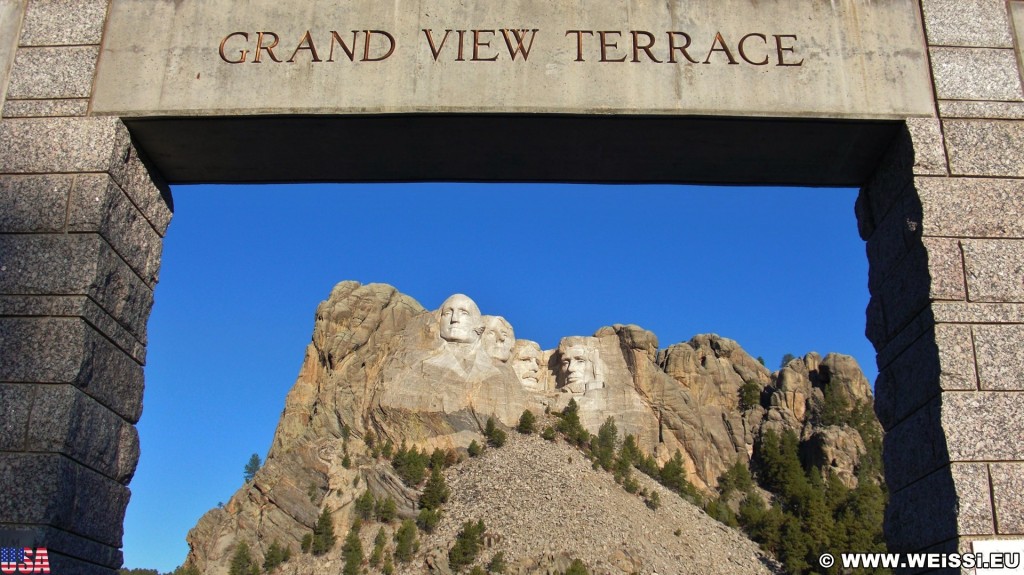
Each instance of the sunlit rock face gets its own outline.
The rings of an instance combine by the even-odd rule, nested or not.
[[[554,349],[543,350],[536,342],[515,339],[514,327],[501,316],[486,314],[468,295],[454,294],[432,312],[389,285],[341,282],[317,308],[313,333],[297,380],[288,395],[265,465],[224,507],[209,511],[189,534],[190,560],[205,573],[227,573],[232,550],[244,539],[260,555],[274,539],[297,550],[302,537],[312,529],[322,508],[331,508],[338,526],[350,522],[353,502],[367,488],[398,501],[399,512],[411,517],[416,511],[417,494],[403,485],[386,461],[370,457],[369,437],[379,444],[465,449],[472,441],[482,442],[481,431],[490,416],[505,427],[514,427],[524,410],[557,412],[575,400],[582,424],[593,434],[611,417],[621,435],[634,435],[640,448],[662,463],[680,452],[691,484],[710,491],[720,474],[738,461],[748,461],[764,430],[792,430],[805,441],[807,454],[846,482],[856,482],[856,466],[865,447],[848,429],[815,428],[814,416],[821,408],[823,387],[830,384],[851,403],[870,400],[870,388],[854,360],[846,356],[807,354],[773,374],[731,340],[710,333],[660,350],[656,335],[633,324],[602,327],[591,336],[567,335]],[[760,391],[761,404],[740,409],[740,392],[745,383]]]

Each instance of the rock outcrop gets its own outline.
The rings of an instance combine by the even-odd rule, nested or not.
[[[224,575],[236,544],[245,540],[259,558],[273,541],[297,551],[303,536],[312,530],[322,509],[331,509],[336,525],[349,525],[354,500],[367,489],[395,500],[403,516],[414,514],[417,493],[400,482],[388,464],[370,456],[371,443],[463,450],[477,440],[489,416],[511,428],[524,411],[562,410],[572,399],[578,405],[581,422],[593,434],[611,416],[622,435],[633,434],[641,450],[664,462],[680,452],[689,480],[702,491],[712,491],[720,474],[738,461],[749,461],[762,432],[791,430],[803,440],[806,456],[852,485],[864,445],[855,429],[820,426],[826,388],[844,399],[837,404],[850,409],[871,402],[870,387],[854,360],[846,356],[809,354],[772,373],[730,339],[705,334],[660,350],[656,335],[633,324],[599,328],[592,336],[566,336],[555,350],[541,350],[535,343],[514,338],[513,326],[499,316],[485,316],[467,296],[454,295],[433,313],[389,285],[341,282],[317,308],[314,329],[297,381],[289,393],[264,467],[221,508],[209,511],[189,534],[189,562],[205,574]],[[633,551],[626,550],[613,563],[637,566]],[[741,405],[741,394],[752,389],[760,401]],[[565,549],[549,549],[552,558]]]

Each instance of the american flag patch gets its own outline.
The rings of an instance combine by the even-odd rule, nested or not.
[[[11,563],[16,564],[24,562],[26,549],[24,548],[12,548],[4,547],[0,549],[0,563]]]

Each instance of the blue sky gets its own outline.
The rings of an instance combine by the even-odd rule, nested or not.
[[[485,314],[505,316],[518,336],[553,348],[563,335],[589,335],[605,324],[633,323],[657,333],[662,348],[709,331],[734,339],[774,370],[783,354],[837,351],[855,356],[872,382],[876,374],[873,350],[863,335],[868,297],[865,246],[858,236],[853,209],[856,190],[842,189],[421,183],[417,184],[245,186],[175,186],[175,215],[164,244],[163,263],[150,323],[144,412],[139,425],[142,453],[127,513],[124,542],[125,566],[173,570],[186,556],[185,535],[205,511],[228,499],[242,483],[242,469],[252,452],[265,458],[285,397],[298,372],[311,333],[315,308],[339,280],[390,283],[431,310],[456,291],[470,295]]]

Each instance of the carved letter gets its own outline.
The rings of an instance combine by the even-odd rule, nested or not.
[[[464,42],[465,30],[457,30],[458,36],[458,48],[456,61],[464,61]]]
[[[593,35],[593,31],[579,30],[568,30],[565,35],[576,34],[577,42],[577,56],[575,61],[580,62],[584,62],[583,53],[583,48],[582,35],[585,34]]]
[[[711,55],[715,52],[718,51],[724,52],[729,60],[729,64],[738,65],[738,63],[729,50],[720,32],[717,32],[711,48],[708,53],[706,60],[702,63],[709,64]],[[717,48],[716,46],[721,46]]]
[[[358,31],[353,30],[352,48],[349,48],[336,31],[331,31],[332,36],[329,55],[328,62],[334,62],[334,50],[335,44],[338,44],[349,58],[351,62],[354,61],[354,48],[357,39]]]
[[[441,41],[440,46],[435,46],[434,42],[432,38],[431,29],[424,29],[422,30],[425,34],[434,60],[436,62],[442,49],[451,31],[450,29],[445,30],[444,36]]]
[[[265,50],[272,60],[276,62],[281,62],[281,60],[277,58],[273,52],[273,49],[279,44],[279,36],[272,32],[259,32],[257,42],[253,63],[261,63],[261,50]],[[264,36],[269,36],[273,37],[273,43],[268,46],[263,46]]]
[[[617,43],[613,42],[607,42],[606,35],[610,34],[621,35],[621,32],[617,31],[600,31],[599,34],[601,49],[601,62],[624,62],[627,56],[623,55],[621,59],[607,59],[607,48],[617,48]]]
[[[655,36],[649,32],[643,31],[631,31],[633,46],[633,53],[632,62],[639,62],[639,52],[640,50],[644,51],[651,60],[658,63],[662,63],[651,53],[651,49],[655,43]],[[647,37],[647,43],[644,45],[640,45],[638,41],[638,35],[643,35]]]
[[[801,59],[799,62],[793,63],[786,63],[784,60],[784,52],[794,52],[794,48],[791,46],[784,47],[782,43],[782,38],[790,38],[797,41],[797,35],[774,35],[776,42],[778,58],[778,62],[777,66],[801,66],[805,59]]]
[[[493,57],[485,58],[481,58],[479,55],[479,47],[490,47],[490,41],[484,42],[480,42],[480,33],[486,33],[495,34],[495,30],[481,30],[473,29],[473,52],[472,61],[496,61],[498,57],[497,53]]]
[[[297,46],[291,57],[288,61],[289,63],[293,63],[299,50],[309,50],[312,57],[312,62],[320,62],[321,60],[318,56],[317,52],[309,31],[307,30]]]
[[[365,37],[363,61],[381,61],[386,59],[392,55],[395,50],[396,44],[395,39],[391,34],[386,31],[378,30],[364,30]],[[374,34],[380,34],[386,37],[390,45],[388,51],[381,57],[372,58],[369,56],[370,50],[371,36]]]
[[[767,39],[764,34],[754,33],[745,35],[739,42],[738,47],[739,53],[742,59],[751,64],[756,65],[768,65],[769,59],[766,52],[763,60],[756,62],[751,60],[745,53],[744,45],[747,40],[752,37],[757,37],[761,39],[767,47]]]
[[[691,38],[688,34],[681,32],[673,31],[667,33],[669,41],[669,63],[677,63],[674,52],[679,51],[690,62],[695,64],[699,62],[692,58],[686,51],[692,42]],[[677,35],[681,36],[685,39],[685,43],[681,46],[676,46],[675,41],[675,36]]]
[[[238,60],[229,60],[225,54],[225,45],[229,39],[235,36],[241,36],[244,40],[248,41],[248,34],[244,32],[234,32],[223,39],[221,43],[220,42],[219,52],[221,59],[230,64],[244,63],[246,61],[248,50],[243,49],[239,50],[240,56]]]
[[[501,30],[511,58],[514,62],[518,53],[522,53],[524,61],[528,60],[529,53],[532,48],[532,44],[539,29],[526,30],[528,29],[503,29]],[[528,46],[524,47],[523,44],[527,32],[531,32],[530,40]],[[517,47],[513,48],[511,40],[508,36],[511,31],[516,41]]]

